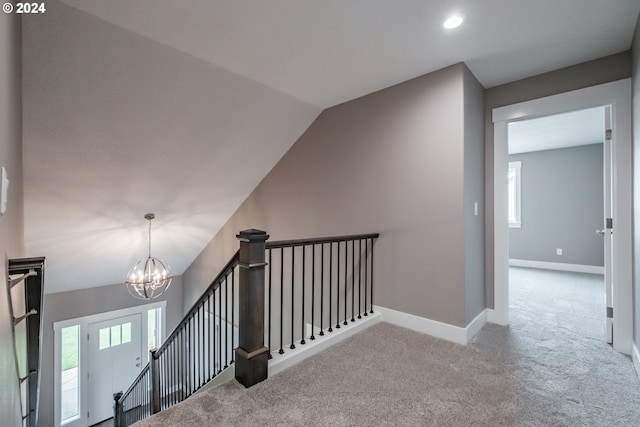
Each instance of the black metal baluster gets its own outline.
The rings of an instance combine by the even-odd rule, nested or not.
[[[359,289],[358,296],[358,306],[359,310],[357,318],[360,319],[362,318],[361,314],[362,310],[361,304],[362,300],[362,290],[361,288],[362,282],[362,240],[361,238],[358,242],[359,244],[359,255],[358,264],[359,268],[358,273],[358,284],[359,282],[358,291]]]
[[[206,326],[207,324],[206,331],[206,362],[205,360],[206,367],[206,376],[207,380],[211,380],[211,366],[210,362],[211,346],[211,305],[210,307],[211,294],[208,294],[206,301]]]
[[[212,361],[212,365],[213,377],[217,376],[218,372],[216,368],[216,356],[217,352],[216,339],[217,335],[218,335],[216,327],[216,290],[215,287],[212,293],[213,297],[212,312],[212,320],[211,325],[213,329],[213,334],[212,338],[213,344],[211,357]]]
[[[350,243],[352,243],[352,291],[351,295],[352,305],[352,315],[351,322],[355,322],[354,314],[355,304],[355,250],[355,240],[354,240]]]
[[[323,323],[323,319],[324,297],[324,248],[325,244],[323,242],[321,245],[321,279],[320,283],[321,287],[320,298],[320,330],[319,335],[324,336]]]
[[[364,316],[368,316],[367,309],[367,290],[368,282],[367,278],[368,264],[368,245],[369,239],[365,239],[365,270],[364,280],[365,284],[364,289],[364,294],[365,298],[364,305]]]
[[[348,283],[347,278],[349,277],[347,273],[349,269],[347,266],[349,265],[348,257],[349,259],[349,242],[345,240],[344,245],[344,324],[347,325],[347,291]]]
[[[196,369],[197,358],[196,339],[196,333],[195,312],[191,317],[189,322],[191,326],[190,332],[191,340],[191,379],[191,394],[197,390]]]
[[[290,349],[295,349],[294,338],[295,321],[294,316],[295,301],[294,297],[295,279],[295,246],[292,246],[291,249],[291,342]]]
[[[168,401],[170,407],[176,402],[174,400],[175,396],[174,392],[171,392],[171,390],[175,391],[175,374],[174,370],[175,364],[174,349],[175,351],[174,341],[171,341],[171,344],[167,348],[167,350],[171,356],[170,360],[171,360],[170,366],[169,371],[170,369],[170,393]]]
[[[173,376],[172,383],[172,405],[175,405],[177,401],[177,396],[178,378],[177,374],[178,362],[178,346],[176,340],[176,336],[173,337],[172,344],[172,352],[173,356],[172,361],[173,361],[172,372],[172,378]]]
[[[176,371],[177,378],[180,382],[180,387],[179,394],[181,401],[183,397],[182,395],[183,387],[182,382],[184,378],[182,374],[182,355],[183,347],[181,342],[181,338],[182,334],[180,329],[173,340],[177,343],[176,351],[177,349],[177,373]],[[175,391],[178,392],[178,390]]]
[[[228,366],[228,358],[229,354],[228,345],[229,340],[228,315],[228,275],[225,275],[224,286],[225,313],[225,340],[224,338],[225,346],[225,363],[224,368],[226,369]]]
[[[269,269],[268,292],[268,359],[272,359],[271,349],[272,323],[272,296],[271,292],[272,288],[272,274],[273,270],[272,259],[272,249],[268,249],[269,263],[268,267]]]
[[[186,387],[187,396],[191,394],[192,383],[191,380],[191,368],[192,364],[191,362],[192,354],[191,337],[191,333],[190,318],[186,324],[186,330],[185,337],[187,344],[187,362],[186,366],[187,372],[187,389]]]
[[[162,400],[164,403],[164,408],[161,408],[161,410],[166,408],[168,405],[168,388],[169,390],[168,383],[168,360],[167,358],[168,354],[165,347],[165,350],[161,356],[162,356],[161,362],[162,366],[162,371],[161,369],[162,374],[161,378],[162,388]]]
[[[185,358],[185,373],[186,377],[185,382],[186,387],[185,388],[185,395],[188,396],[190,395],[190,391],[191,385],[190,387],[191,379],[190,381],[191,351],[192,351],[190,341],[190,327],[188,319],[185,325],[185,347],[186,351]]]
[[[280,325],[280,348],[278,352],[280,354],[284,354],[283,343],[283,319],[284,315],[283,311],[284,299],[284,290],[283,292],[284,284],[284,247],[282,247],[280,253],[281,251],[280,266]]]
[[[218,285],[218,316],[218,324],[219,346],[218,351],[218,372],[219,374],[222,370],[222,316],[222,281]]]
[[[340,243],[338,240],[337,245],[337,276],[336,298],[337,302],[336,307],[336,324],[335,328],[337,329],[341,328],[339,319],[340,307],[340,301],[339,303],[340,295]],[[345,246],[345,256],[347,251]],[[345,272],[346,270],[346,262],[345,264]],[[345,305],[346,307],[346,300]],[[346,282],[345,285],[346,287]]]
[[[332,326],[332,283],[333,275],[332,277],[333,263],[333,255],[332,257],[333,249],[333,243],[331,242],[329,243],[330,247],[329,260],[330,261],[329,268],[330,266],[329,277],[329,325],[328,332],[332,332],[333,331]]]
[[[197,319],[197,332],[196,337],[198,345],[196,346],[197,350],[197,366],[198,370],[197,375],[197,384],[198,384],[197,388],[200,388],[202,384],[202,355],[203,351],[201,341],[203,335],[202,328],[203,325],[201,317],[203,317],[201,314],[201,307],[199,307],[197,311],[198,318]]]
[[[159,356],[157,363],[158,367],[159,379],[158,383],[159,387],[159,398],[160,396],[159,402],[160,410],[162,410],[163,403],[164,397],[164,391],[163,370],[163,365],[162,355]]]
[[[302,318],[301,327],[302,325],[301,334],[302,338],[301,341],[301,345],[306,344],[305,339],[306,334],[305,331],[305,263],[306,259],[305,252],[305,244],[302,247],[302,307],[301,312]]]
[[[316,325],[314,324],[315,318],[315,262],[315,243],[312,246],[312,285],[311,308],[311,334],[310,339],[315,340],[314,330]]]
[[[371,253],[371,283],[370,296],[371,294],[370,302],[371,306],[370,307],[370,313],[372,314],[374,313],[373,308],[373,299],[374,295],[373,291],[374,287],[374,247],[373,240],[372,238]]]
[[[231,359],[230,364],[234,363],[235,352],[233,350],[235,343],[234,344],[235,338],[235,330],[234,332],[235,324],[235,270],[233,266],[231,272],[232,277],[231,290],[231,303],[232,311],[231,334]]]

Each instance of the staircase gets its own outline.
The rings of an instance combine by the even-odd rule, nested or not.
[[[245,387],[251,387],[267,378],[270,368],[272,374],[323,348],[321,341],[329,342],[328,337],[355,333],[357,321],[372,317],[374,284],[373,250],[378,234],[369,234],[269,242],[266,232],[258,230],[246,230],[239,233],[240,248],[215,278],[159,349],[151,350],[150,362],[126,391],[115,395],[114,427],[128,426],[181,402],[208,384],[216,384],[233,377]]]
[[[43,319],[42,314],[45,258],[23,258],[8,260],[8,291],[10,303],[9,307],[13,321],[12,331],[14,340],[14,349],[16,357],[17,371],[19,376],[16,380],[20,388],[20,404],[22,415],[22,426],[36,427],[38,419],[38,407],[40,376],[41,350]]]

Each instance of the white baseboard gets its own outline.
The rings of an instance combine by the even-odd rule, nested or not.
[[[632,358],[635,369],[638,376],[640,379],[640,351],[638,348],[636,343],[634,343],[632,347]]]
[[[487,313],[484,309],[467,327],[463,328],[414,315],[378,306],[374,306],[374,311],[381,313],[383,321],[399,326],[459,344],[466,345],[487,321]]]
[[[325,332],[325,336],[319,336],[314,340],[306,339],[303,346],[300,341],[296,341],[296,349],[292,350],[288,349],[281,355],[276,352],[272,352],[272,358],[269,362],[268,367],[268,375],[272,376],[296,364],[365,329],[381,321],[383,316],[379,313],[374,313],[347,325],[341,325],[341,329],[333,329],[333,332]],[[227,381],[235,378],[235,363],[224,370],[195,393],[198,393],[209,388],[218,386]],[[307,331],[310,332],[310,325],[307,325]],[[319,328],[316,327],[314,331],[319,332]]]
[[[485,309],[473,319],[465,329],[466,331],[466,340],[468,344],[471,340],[482,328],[487,322],[488,314],[486,309]]]
[[[341,329],[333,329],[333,332],[325,332],[324,337],[317,336],[315,340],[306,339],[306,344],[301,346],[300,341],[296,341],[296,349],[292,350],[285,350],[285,353],[281,355],[276,352],[272,352],[272,358],[269,362],[268,369],[269,376],[272,376],[322,351],[339,342],[344,340],[381,321],[383,316],[379,313],[374,313],[347,325],[341,325]]]
[[[551,262],[533,261],[529,260],[509,259],[509,266],[524,267],[553,270],[574,272],[596,274],[604,274],[604,266],[596,266],[577,264],[571,264]]]
[[[218,386],[234,378],[235,378],[235,363],[229,366],[225,369],[219,374],[201,388],[194,393],[195,394],[199,393],[209,388]]]

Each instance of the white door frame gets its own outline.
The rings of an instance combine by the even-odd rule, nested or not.
[[[611,105],[612,111],[613,143],[613,230],[615,237],[613,245],[614,261],[612,268],[613,280],[613,305],[614,309],[613,346],[616,350],[625,354],[631,354],[632,346],[632,224],[632,151],[631,128],[631,79],[627,78],[613,82],[493,109],[492,120],[494,124],[494,309],[488,310],[488,322],[504,325],[508,325],[508,235],[507,202],[508,136],[508,122],[600,106]]]

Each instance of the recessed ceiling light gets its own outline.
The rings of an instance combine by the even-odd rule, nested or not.
[[[460,16],[456,15],[450,17],[445,20],[443,24],[444,28],[448,29],[452,29],[456,28],[462,24],[463,20],[464,19]]]

